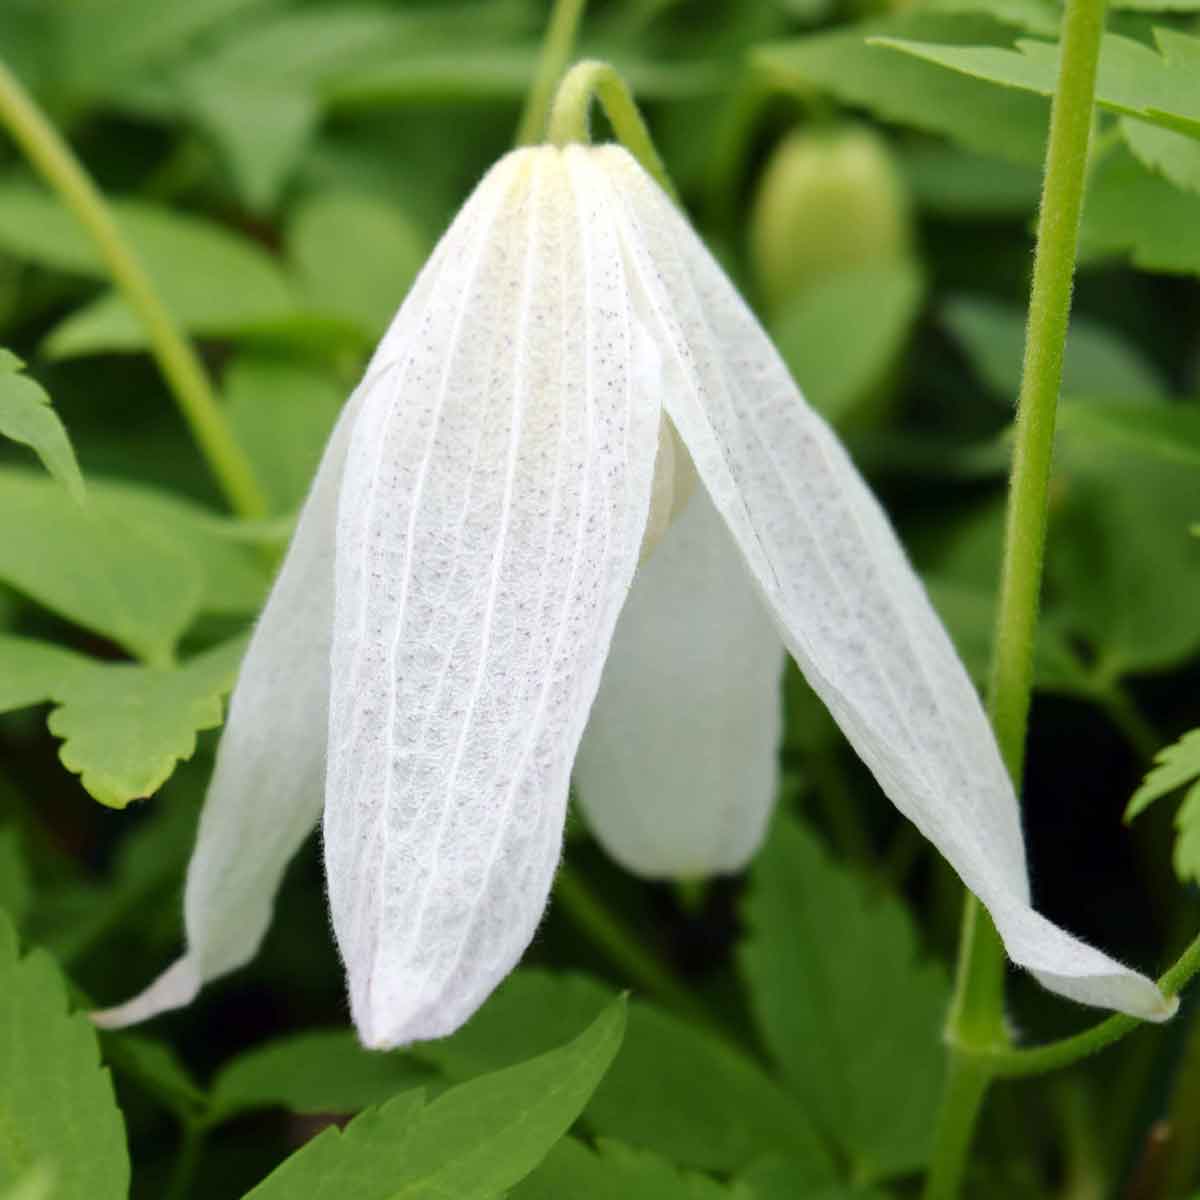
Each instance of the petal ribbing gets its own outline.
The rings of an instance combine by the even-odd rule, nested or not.
[[[505,185],[489,240],[445,265],[452,285],[434,303],[387,388],[370,395],[354,432],[339,513],[325,849],[332,915],[349,977],[352,1012],[364,1043],[379,1047],[439,1036],[462,1024],[521,955],[540,920],[559,855],[569,772],[621,605],[629,590],[647,517],[659,414],[658,353],[632,320],[614,220],[590,196],[574,194],[557,150],[516,151],[500,163]]]
[[[1013,961],[1032,970],[1046,986],[1075,1000],[1158,1021],[1175,1010],[1152,982],[1071,936],[1031,910],[1018,805],[979,699],[883,512],[827,424],[806,405],[758,322],[682,216],[626,152],[607,147],[592,157],[598,188],[607,179],[613,203],[621,208],[625,249],[635,263],[636,293],[666,350],[664,404],[781,626],[797,663],[892,801],[932,841],[991,913]]]
[[[323,801],[334,596],[334,535],[344,464],[356,416],[368,395],[384,386],[438,284],[446,252],[439,248],[417,281],[372,360],[361,385],[347,403],[328,444],[285,559],[253,635],[234,690],[187,875],[184,900],[187,952],[136,998],[93,1016],[105,1028],[129,1025],[189,1003],[204,983],[244,964],[254,955],[270,922],[274,899],[287,864],[318,821]],[[452,230],[456,241],[479,239],[485,214],[479,202],[464,207]]]
[[[781,640],[723,522],[703,488],[697,489],[639,571],[621,617],[575,766],[579,802],[598,841],[627,869],[650,878],[687,878],[740,870],[759,847],[775,797],[781,720],[779,686],[784,653]]]

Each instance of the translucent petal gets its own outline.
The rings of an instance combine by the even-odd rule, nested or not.
[[[560,152],[545,148],[516,152],[502,161],[504,184],[491,235],[476,251],[447,258],[449,286],[429,308],[420,334],[385,389],[370,396],[354,432],[339,513],[325,850],[333,924],[347,968],[353,1017],[364,1043],[378,1048],[445,1034],[463,1022],[522,954],[541,917],[559,855],[569,772],[618,614],[631,582],[647,517],[659,410],[659,355],[632,320],[612,215],[572,190]]]
[[[333,595],[333,538],[338,489],[353,419],[353,406],[348,404],[329,443],[282,568],[247,651],[232,698],[187,875],[184,906],[188,951],[141,994],[121,1006],[93,1014],[96,1023],[109,1028],[132,1024],[190,1002],[204,983],[241,965],[252,958],[269,924],[274,896],[288,862],[317,821],[321,805]]]
[[[624,150],[607,148],[594,154],[597,180],[606,179],[621,210],[625,249],[635,262],[636,294],[664,347],[665,406],[782,628],[793,657],[892,801],[934,843],[992,914],[1012,960],[1029,969],[1049,988],[1079,1001],[1159,1021],[1174,1011],[1153,983],[1046,921],[1031,909],[1017,802],[977,695],[880,507],[825,422],[807,406],[757,321],[681,215]]]
[[[579,802],[598,841],[624,867],[642,876],[687,878],[740,870],[759,846],[775,798],[781,722],[779,684],[784,652],[781,640],[727,530],[703,488],[698,489],[639,571],[621,617],[574,769]]]
[[[284,562],[253,635],[232,698],[187,875],[184,908],[188,951],[141,994],[120,1006],[94,1014],[94,1021],[105,1027],[126,1026],[189,1003],[204,983],[252,959],[269,925],[275,895],[287,865],[319,818],[323,796],[334,595],[334,537],[339,491],[352,428],[365,395],[386,384],[401,347],[413,333],[440,276],[443,253],[433,255],[375,354],[363,381],[346,406],[328,444]],[[479,206],[467,206],[456,220],[457,237],[480,237]]]

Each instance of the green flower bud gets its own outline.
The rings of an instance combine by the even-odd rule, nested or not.
[[[754,205],[750,233],[750,253],[759,291],[769,310],[778,310],[785,302],[848,269],[891,262],[909,255],[912,239],[912,215],[907,189],[885,141],[866,126],[843,126],[831,131],[792,133],[777,147],[764,173]]]

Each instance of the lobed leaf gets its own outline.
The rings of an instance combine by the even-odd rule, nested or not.
[[[677,1164],[720,1171],[732,1170],[765,1153],[787,1151],[805,1164],[814,1181],[830,1182],[837,1178],[830,1157],[815,1134],[806,1110],[744,1056],[715,1035],[641,1002],[631,1004],[623,1048],[586,1109],[585,1122],[593,1132],[659,1153]],[[511,1063],[540,1050],[601,1009],[611,994],[602,984],[582,976],[519,968],[461,1031],[447,1039],[415,1046],[411,1053],[456,1080]],[[696,1087],[697,1077],[707,1080],[705,1088]]]
[[[278,263],[260,246],[212,220],[175,211],[140,200],[111,201],[114,218],[141,260],[169,311],[189,332],[206,337],[230,337],[251,333],[287,317],[298,309],[291,284]],[[18,260],[90,278],[107,279],[108,272],[89,237],[55,197],[21,184],[0,184],[0,248]],[[143,350],[148,337],[138,317],[114,291],[75,310],[49,334],[46,350],[59,356],[117,350]]]
[[[739,955],[759,1029],[780,1070],[826,1134],[847,1155],[856,1179],[872,1180],[913,1170],[927,1162],[943,1069],[940,1035],[950,991],[944,970],[938,964],[918,961],[917,937],[908,912],[890,896],[870,894],[865,882],[831,861],[812,836],[791,819],[782,818],[753,868],[743,914],[748,932]],[[880,980],[886,980],[886,1003],[881,1003]]]
[[[1110,255],[1126,255],[1134,266],[1147,271],[1174,274],[1200,275],[1200,195],[1176,187],[1142,165],[1123,148],[1117,148],[1099,164],[1091,182],[1081,224],[1081,254],[1087,259]]]
[[[1048,107],[1044,99],[1011,91],[999,94],[986,82],[946,72],[932,63],[894,54],[876,42],[887,38],[914,41],[933,40],[953,45],[1008,41],[1011,27],[985,16],[958,16],[951,13],[915,12],[854,25],[793,41],[764,44],[753,53],[752,64],[780,88],[805,96],[824,92],[847,104],[866,108],[883,120],[946,136],[972,151],[1024,164],[1041,165],[1048,123]]]
[[[282,1107],[297,1113],[350,1113],[383,1103],[401,1092],[421,1085],[433,1077],[431,1072],[403,1054],[370,1052],[361,1047],[351,1030],[319,1030],[287,1036],[255,1047],[232,1060],[219,1071],[212,1084],[209,1121],[217,1122],[256,1108]]]
[[[645,1150],[637,1150],[609,1140],[601,1140],[594,1151],[573,1138],[564,1138],[553,1149],[542,1164],[510,1194],[512,1200],[612,1200],[618,1196],[623,1200],[752,1200],[749,1189],[737,1185],[727,1186],[703,1175],[682,1171],[669,1161]]]
[[[47,471],[65,487],[75,501],[82,504],[85,498],[85,486],[73,448],[66,432],[45,391],[35,382],[24,374],[21,360],[6,350],[0,350],[0,435],[30,447],[38,457]]]
[[[609,1005],[584,1032],[561,1048],[531,1060],[451,1088],[428,1105],[420,1092],[408,1092],[359,1116],[342,1131],[329,1128],[298,1151],[249,1194],[246,1200],[327,1200],[348,1195],[360,1200],[415,1200],[419,1197],[452,1196],[457,1200],[481,1200],[501,1196],[532,1171],[576,1119],[620,1047],[626,1013],[623,1000]]]
[[[197,732],[221,724],[222,698],[231,689],[246,642],[239,637],[196,656],[180,667],[145,667],[122,663],[100,663],[53,646],[7,635],[0,635],[0,661],[6,666],[0,689],[0,709],[15,708],[50,700],[55,704],[47,722],[51,732],[64,741],[59,755],[66,768],[80,775],[82,784],[94,798],[111,807],[122,808],[132,800],[153,794],[170,775],[177,762],[194,754]]]
[[[1136,40],[1113,33],[1104,35],[1096,85],[1096,104],[1113,112],[1134,117],[1195,138],[1200,136],[1200,39],[1165,27],[1153,30],[1158,51]],[[876,43],[979,80],[1049,96],[1053,94],[1058,74],[1058,44],[1022,38],[1013,50],[992,46],[944,45],[887,37],[873,39]]]
[[[121,1114],[116,1104],[110,1076],[101,1066],[96,1034],[85,1014],[69,1012],[66,986],[54,962],[40,950],[19,958],[17,937],[7,916],[0,911],[0,1187],[27,1186],[28,1173],[43,1169],[52,1180],[55,1200],[126,1200],[131,1177]]]
[[[1155,758],[1155,764],[1131,799],[1125,813],[1126,822],[1131,820],[1147,809],[1150,804],[1195,779],[1200,778],[1200,728],[1184,734],[1178,741],[1158,752]]]
[[[1064,353],[1061,391],[1065,395],[1090,395],[1154,399],[1166,395],[1166,385],[1159,371],[1140,350],[1115,331],[1087,317],[1075,314],[1071,321]],[[1002,400],[1014,405],[1020,388],[1025,336],[1025,316],[1019,309],[982,297],[957,296],[949,299],[941,307],[941,320],[961,344],[981,380]]]

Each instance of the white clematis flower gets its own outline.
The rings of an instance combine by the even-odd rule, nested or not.
[[[741,867],[761,840],[773,792],[781,639],[895,805],[931,839],[990,911],[1012,958],[1061,995],[1157,1020],[1172,1010],[1153,983],[1060,930],[1031,909],[1018,805],[976,693],[881,510],[826,423],[806,405],[756,320],[677,209],[623,148],[541,147],[509,153],[485,178],[445,235],[389,330],[334,431],[233,696],[185,887],[187,953],[139,997],[97,1019],[122,1026],[189,1002],[202,984],[250,960],[264,935],[283,869],[322,813],[330,908],[360,1037],[377,1048],[446,1035],[468,1018],[523,954],[541,918],[559,858],[569,781],[577,753],[581,796],[599,838],[623,864],[645,874],[695,874]],[[673,508],[682,511],[639,571],[644,542],[661,533]]]

